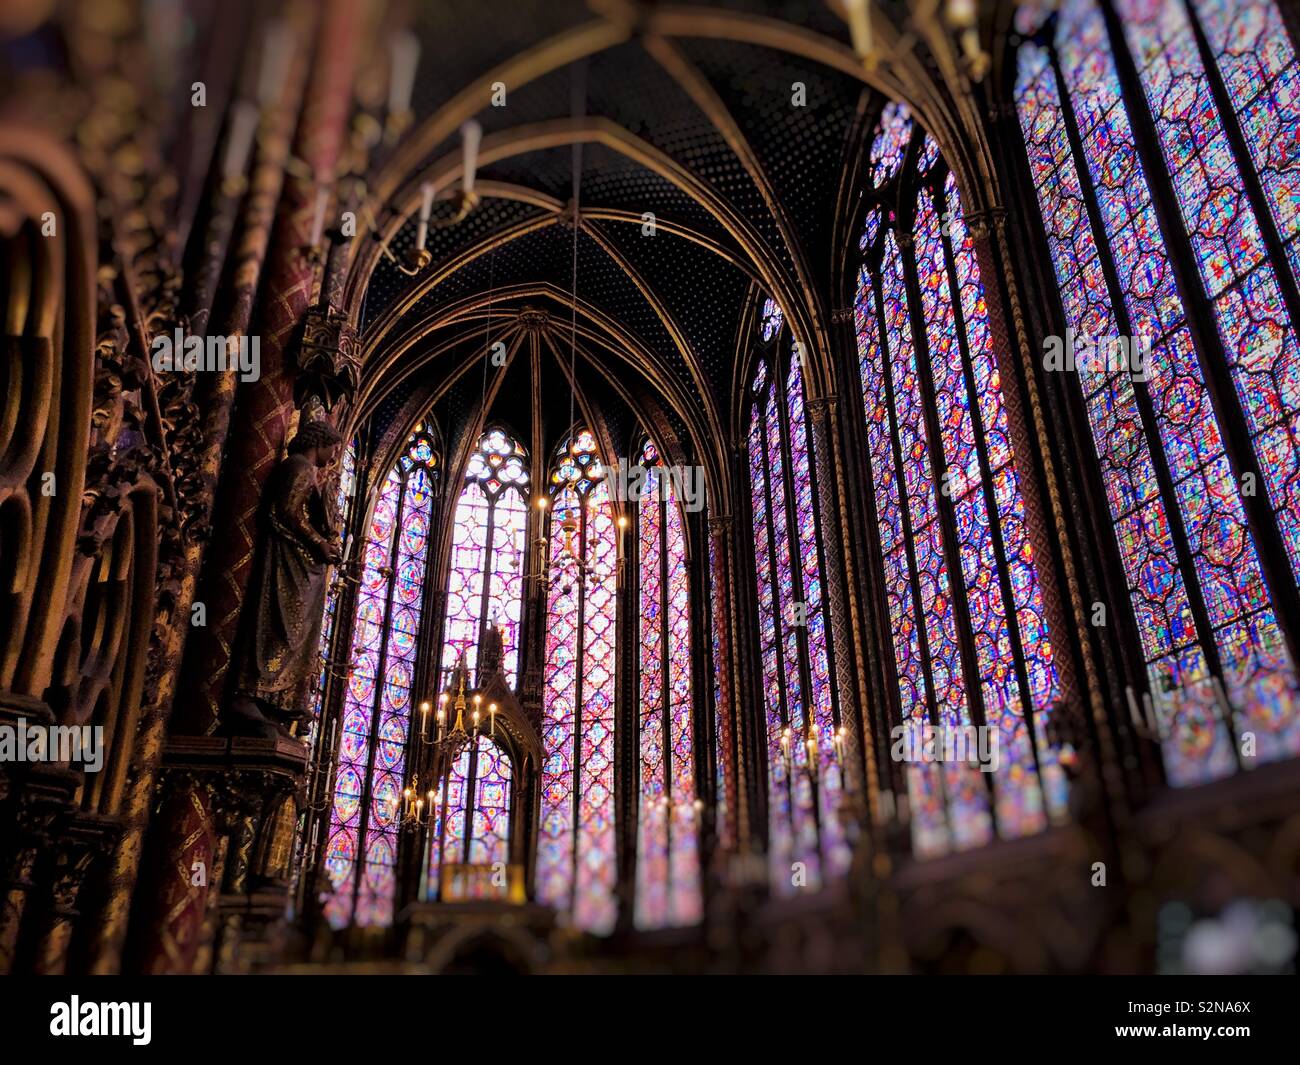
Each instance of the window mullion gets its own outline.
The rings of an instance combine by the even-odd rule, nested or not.
[[[468,866],[470,862],[474,820],[476,805],[476,794],[479,738],[477,734],[471,737],[465,782],[466,793],[462,803],[465,814],[463,848],[462,852],[464,865]]]
[[[490,499],[485,496],[488,506],[488,517],[485,535],[483,561],[481,569],[482,583],[477,629],[477,644],[475,656],[475,673],[479,674],[481,666],[481,654],[488,616],[488,608],[491,598],[491,590],[493,571],[494,541],[495,536],[497,507],[504,489]]]

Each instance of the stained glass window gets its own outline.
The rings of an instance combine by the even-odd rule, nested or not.
[[[504,873],[510,859],[510,832],[513,768],[509,753],[496,743],[489,734],[479,733],[456,757],[435,795],[429,844],[427,898],[442,898],[442,889],[452,877],[454,867],[463,865],[490,868],[489,876],[465,878],[464,883],[471,892],[486,893],[496,887],[505,888]]]
[[[1271,0],[1197,0],[1193,3],[1122,0],[1110,25],[1094,0],[1067,0],[1052,23],[1037,6],[1021,10],[1017,27],[1032,39],[1019,50],[1016,102],[1070,338],[1131,338],[1147,356],[1136,369],[1100,359],[1082,360],[1077,369],[1146,663],[1167,778],[1174,785],[1193,785],[1237,771],[1242,762],[1241,736],[1254,735],[1256,759],[1267,761],[1300,753],[1295,670],[1275,613],[1273,598],[1300,568],[1300,348],[1289,306],[1296,306],[1296,125],[1299,94],[1293,45]],[[1268,512],[1248,522],[1242,461],[1257,462]],[[1258,543],[1281,543],[1284,553],[1269,583]],[[1224,418],[1240,425],[1243,442],[1230,449]],[[1153,126],[1155,143],[1143,154],[1138,131]],[[1175,244],[1190,250],[1179,282]],[[1190,304],[1211,327],[1196,331]],[[1120,63],[1133,72],[1136,88],[1127,89]],[[1211,377],[1225,367],[1226,387],[1216,389]],[[1162,218],[1156,201],[1174,205]]]
[[[430,434],[421,426],[416,429],[380,487],[363,543],[359,579],[330,820],[324,859],[328,881],[323,912],[331,926],[390,924],[395,897],[399,802],[403,786],[417,640],[419,632],[434,478],[438,463]]]
[[[310,702],[311,717],[308,729],[308,743],[315,757],[321,711],[331,670],[330,658],[336,625],[338,605],[343,586],[343,581],[339,570],[335,570],[331,581],[327,588],[319,648],[321,668]],[[353,499],[356,487],[357,459],[355,439],[345,449],[341,463],[335,505],[336,526],[345,536],[350,525]],[[348,546],[345,538],[344,547],[346,557]]]
[[[517,676],[529,481],[527,457],[521,445],[502,429],[491,429],[484,433],[467,466],[464,486],[454,516],[443,650],[444,687],[459,658],[463,655],[471,677],[476,676],[477,652],[483,628],[490,622],[500,628],[503,644],[502,665],[509,683],[514,687]]]
[[[763,305],[760,321],[760,334],[763,341],[770,341],[780,330],[783,324],[783,312],[775,300],[768,298]]]
[[[616,600],[619,550],[615,514],[605,465],[601,462],[593,433],[583,428],[557,450],[549,480],[550,528],[543,698],[543,766],[535,890],[539,901],[571,914],[576,927],[601,934],[611,931],[617,915],[614,781],[614,701],[616,669]]]
[[[1065,782],[1054,750],[1045,742],[1047,721],[1059,689],[1010,441],[980,275],[954,181],[929,138],[896,112],[886,116],[872,150],[872,169],[879,177],[864,232],[855,317],[868,448],[900,721],[904,728],[988,726],[988,752],[996,742],[998,768],[992,775],[992,803],[979,767],[963,760],[909,761],[905,769],[915,852],[927,856],[1038,831],[1065,812]],[[916,152],[915,166],[884,161]]]
[[[842,791],[842,774],[838,756],[830,642],[824,600],[809,417],[805,402],[800,357],[786,330],[772,360],[760,361],[751,390],[748,454],[757,583],[768,766],[769,863],[773,887],[784,895],[800,887],[817,888],[826,876],[845,871],[849,855],[838,807]]]
[[[635,923],[640,928],[680,926],[698,922],[702,915],[698,821],[695,784],[689,587],[683,514],[669,477],[652,442],[646,441],[636,463],[646,473],[637,510],[639,633],[638,677],[639,701],[639,781]]]

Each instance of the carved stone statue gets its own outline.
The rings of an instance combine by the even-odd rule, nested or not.
[[[265,531],[245,602],[244,624],[235,677],[235,695],[222,722],[227,733],[273,738],[304,715],[305,689],[318,672],[318,652],[328,568],[341,560],[340,540],[321,489],[322,472],[334,461],[342,441],[338,433],[325,419],[305,421],[288,447],[289,454],[273,473],[265,490]]]

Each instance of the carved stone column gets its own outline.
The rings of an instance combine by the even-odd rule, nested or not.
[[[812,441],[816,463],[824,565],[823,588],[829,612],[840,717],[846,732],[843,759],[846,813],[851,817],[854,803],[862,807],[857,812],[861,820],[875,804],[876,778],[874,757],[864,757],[864,752],[874,752],[870,719],[860,702],[855,665],[859,656],[858,637],[864,630],[849,574],[851,563],[846,547],[851,534],[843,517],[847,512],[838,495],[847,486],[836,415],[837,397],[810,398],[808,405],[811,417]]]
[[[277,214],[257,328],[261,338],[261,378],[242,385],[219,489],[214,526],[223,530],[223,538],[212,545],[205,568],[208,625],[193,634],[193,654],[187,654],[186,690],[192,697],[178,713],[178,729],[191,734],[205,734],[215,730],[244,598],[253,563],[262,490],[279,457],[293,409],[294,366],[289,347],[307,311],[315,281],[316,262],[302,251],[310,241],[316,198],[314,182],[295,176],[286,183]],[[315,174],[333,174],[341,152],[351,103],[355,53],[361,34],[362,9],[348,0],[329,0],[321,16],[319,40],[294,154]]]
[[[150,668],[132,768],[135,784],[127,793],[123,813],[127,826],[112,860],[108,891],[91,958],[92,971],[103,974],[119,969],[153,792],[154,776],[162,753],[186,641],[191,632],[190,615],[203,556],[210,543],[210,518],[229,426],[236,384],[234,371],[213,375],[206,388],[172,398],[166,383],[159,398],[175,461],[183,466],[181,479],[184,495],[176,529],[166,531],[161,548],[159,591],[150,650]],[[189,305],[191,334],[207,334],[215,287],[226,266],[228,238],[239,207],[239,233],[235,244],[230,307],[216,327],[228,338],[247,334],[284,180],[284,170],[306,80],[307,55],[303,52],[290,67],[279,103],[271,107],[261,123],[254,169],[240,208],[240,188],[223,186],[216,191],[208,230],[207,257],[200,263]]]
[[[159,782],[160,801],[155,805],[154,826],[145,865],[141,872],[138,890],[148,901],[149,909],[132,927],[130,968],[148,975],[189,973],[200,944],[197,932],[204,919],[216,842],[209,792],[200,782],[189,776],[170,775],[164,770]]]
[[[30,822],[14,821],[14,827],[25,839],[15,847],[6,847],[7,865],[0,873],[0,975],[8,975],[13,972],[27,899],[34,886],[33,875],[41,843]]]

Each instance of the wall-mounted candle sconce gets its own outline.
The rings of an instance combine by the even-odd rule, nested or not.
[[[405,275],[414,276],[429,266],[433,255],[427,248],[427,239],[430,228],[446,228],[462,222],[479,202],[479,196],[475,189],[477,164],[483,129],[477,121],[469,120],[461,126],[462,150],[462,181],[460,186],[448,199],[455,207],[453,214],[434,220],[432,215],[435,193],[433,183],[425,182],[421,187],[421,201],[419,210],[415,244],[401,261],[393,255],[385,241],[382,247],[383,252]]]

